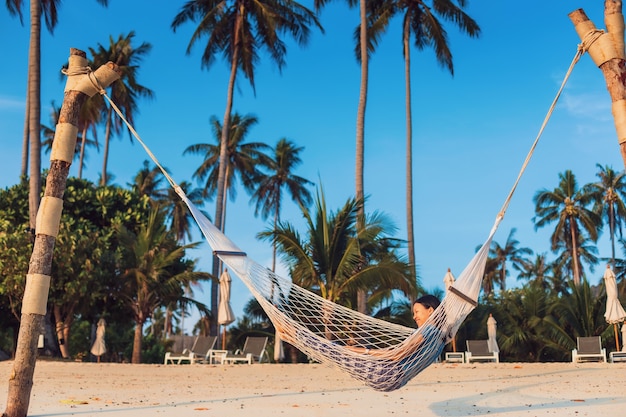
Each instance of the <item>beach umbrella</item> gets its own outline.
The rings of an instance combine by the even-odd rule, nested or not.
[[[450,268],[448,268],[447,272],[444,276],[443,280],[446,291],[450,288],[449,287],[453,285],[455,281],[455,277],[454,276],[451,272]],[[456,352],[456,337],[455,335],[452,339],[451,343],[452,343],[453,352]]]
[[[617,324],[624,321],[626,318],[626,312],[622,306],[618,298],[617,284],[615,275],[608,264],[604,274],[605,287],[607,296],[605,318],[608,324],[613,324],[616,344],[616,350],[619,350],[619,338]]]
[[[497,331],[497,322],[490,312],[487,322],[488,344],[489,352],[493,352],[497,353],[499,352],[499,348],[496,337]]]
[[[450,268],[448,268],[447,272],[444,277],[443,280],[445,287],[445,288],[447,291],[449,287],[453,285],[455,281],[455,277],[454,276],[451,272]]]
[[[104,318],[100,318],[97,324],[96,337],[91,349],[92,354],[97,357],[97,362],[100,362],[100,358],[106,351],[105,336],[106,326],[106,322]]]
[[[231,279],[227,270],[224,270],[220,277],[219,283],[220,289],[220,297],[218,309],[218,324],[222,326],[222,349],[225,350],[226,340],[225,336],[226,334],[226,326],[227,326],[235,321],[235,316],[230,304],[230,288]]]

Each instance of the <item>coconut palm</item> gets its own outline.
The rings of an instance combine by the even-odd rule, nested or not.
[[[204,198],[212,198],[217,193],[219,196],[219,185],[220,167],[225,166],[225,191],[222,195],[221,205],[224,209],[220,211],[222,217],[215,224],[221,224],[223,229],[225,229],[226,200],[229,194],[233,200],[236,196],[236,178],[238,177],[245,190],[251,192],[256,185],[256,181],[260,174],[258,170],[259,165],[268,165],[269,160],[264,152],[271,149],[268,145],[258,142],[244,142],[250,130],[259,120],[253,115],[241,116],[237,113],[232,116],[232,121],[226,148],[226,154],[225,163],[221,163],[221,139],[224,130],[218,119],[214,115],[211,119],[212,130],[217,144],[194,144],[185,149],[184,154],[198,154],[203,156],[203,161],[193,175],[199,182],[204,183],[202,190]],[[211,297],[211,311],[216,312],[218,305],[218,284],[215,280],[212,284]],[[213,269],[213,274],[219,277],[219,262],[214,260],[214,264],[217,264],[218,270]],[[217,328],[212,329],[212,334],[216,334]]]
[[[166,191],[160,187],[165,177],[163,175],[159,167],[155,166],[151,166],[150,161],[144,160],[142,168],[137,173],[134,178],[132,183],[127,184],[134,192],[141,196],[148,196],[155,204],[159,204],[165,199]]]
[[[132,363],[141,363],[142,330],[145,323],[158,307],[169,304],[174,299],[182,299],[184,289],[196,280],[208,278],[206,274],[193,271],[193,263],[184,260],[185,251],[198,246],[198,242],[182,246],[177,244],[173,235],[165,226],[165,214],[163,210],[155,207],[150,212],[146,222],[136,234],[120,225],[116,227],[121,246],[124,250],[121,262],[123,288],[121,296],[133,313],[133,317],[136,323],[132,356]]]
[[[191,232],[192,226],[196,224],[185,202],[180,197],[172,187],[168,187],[166,193],[164,205],[170,225],[170,230],[174,232],[177,241],[182,242],[186,239],[191,240],[192,238]],[[203,200],[202,190],[195,188],[192,189],[192,184],[186,181],[182,181],[179,185],[180,188],[193,204],[198,206],[202,204]]]
[[[405,66],[405,101],[406,123],[406,203],[409,263],[415,265],[413,217],[412,129],[411,76],[411,42],[413,38],[413,45],[419,52],[429,47],[433,49],[438,63],[454,76],[454,70],[452,54],[448,44],[448,37],[442,21],[450,22],[465,34],[471,37],[478,37],[480,33],[480,26],[463,10],[467,3],[463,0],[434,0],[426,1],[404,0],[391,1],[385,0],[371,1],[371,20],[369,36],[376,40],[386,29],[392,17],[398,14],[402,14],[402,41]]]
[[[245,142],[251,130],[259,121],[256,116],[250,114],[243,116],[236,113],[232,116],[229,136],[226,147],[225,193],[233,200],[237,195],[236,183],[238,177],[245,190],[252,192],[257,184],[257,179],[260,175],[259,164],[268,165],[270,160],[266,153],[271,149],[267,144],[260,142]],[[193,176],[202,186],[202,193],[205,198],[214,198],[217,193],[219,177],[220,143],[223,128],[216,116],[211,116],[211,126],[216,143],[198,143],[187,147],[182,155],[201,155],[203,159],[199,167],[194,171]]]
[[[101,110],[103,106],[103,98],[100,94],[96,94],[88,99],[81,109],[80,114],[78,127],[81,134],[77,140],[80,145],[78,173],[78,178],[82,178],[82,171],[84,167],[86,145],[94,145],[99,151],[99,146],[97,138],[97,125],[100,123],[102,114]],[[90,130],[93,140],[88,139],[86,135]]]
[[[552,359],[555,355],[560,356],[564,349],[552,340],[554,318],[549,313],[553,301],[548,292],[535,284],[530,284],[521,289],[516,289],[502,293],[502,297],[494,306],[498,319],[499,335],[499,344],[502,351],[506,352],[506,357],[516,361],[523,361],[536,362],[548,359]]]
[[[110,61],[118,65],[121,72],[120,79],[113,83],[109,89],[109,96],[132,126],[134,123],[134,117],[138,110],[137,99],[140,97],[153,98],[155,92],[140,84],[137,79],[139,66],[145,55],[149,53],[152,47],[150,43],[144,42],[137,47],[132,44],[136,33],[132,31],[125,35],[120,35],[116,40],[110,35],[108,48],[99,43],[96,49],[89,48],[93,58],[93,63],[97,67]],[[108,174],[107,170],[110,141],[111,136],[122,132],[124,125],[123,121],[117,117],[113,118],[113,108],[104,106],[105,131],[103,165],[101,177],[101,186],[108,183]]]
[[[553,302],[550,308],[550,314],[556,319],[552,326],[553,336],[553,340],[566,350],[572,350],[576,345],[576,341],[577,337],[597,336],[602,334],[606,330],[611,328],[606,325],[604,316],[605,308],[604,301],[605,297],[600,297],[595,294],[588,281],[584,280],[580,285],[574,285],[570,282],[569,292]]]
[[[271,165],[271,159],[267,154],[272,148],[263,142],[245,142],[251,130],[258,122],[257,116],[251,115],[241,116],[236,112],[232,117],[226,152],[226,175],[224,200],[222,203],[225,208],[228,195],[233,201],[236,197],[236,183],[237,177],[246,191],[251,192],[256,188],[261,174],[259,170],[259,166],[267,166]],[[223,128],[216,116],[211,116],[212,131],[217,144],[203,143],[191,145],[185,149],[184,154],[203,155],[203,161],[193,174],[193,177],[203,184],[202,192],[204,198],[213,198],[217,192],[219,180],[220,142]],[[225,226],[225,209],[221,222]]]
[[[281,221],[275,229],[268,229],[260,234],[261,239],[268,239],[277,245],[279,252],[289,267],[291,276],[296,284],[315,292],[325,299],[355,308],[354,302],[357,291],[383,287],[388,291],[395,289],[408,296],[414,296],[417,291],[417,284],[408,272],[408,265],[392,252],[385,256],[372,256],[376,248],[387,249],[386,240],[390,225],[386,217],[378,213],[365,220],[362,228],[357,228],[357,219],[362,201],[351,198],[335,213],[328,212],[323,192],[318,192],[314,203],[315,211],[302,207],[302,213],[307,225],[306,233],[302,236],[291,223]],[[370,246],[368,259],[364,262],[363,246]]]
[[[230,68],[227,96],[219,146],[215,224],[218,229],[224,231],[224,205],[227,186],[227,150],[230,133],[236,75],[240,70],[254,90],[254,68],[259,59],[259,52],[261,48],[267,49],[271,58],[281,70],[285,63],[286,45],[279,35],[285,32],[292,36],[298,45],[304,45],[308,42],[311,24],[322,28],[313,12],[295,1],[257,0],[236,0],[226,3],[216,0],[191,0],[184,4],[181,10],[175,17],[171,26],[174,31],[188,21],[200,22],[193,34],[187,48],[188,55],[194,44],[205,36],[209,38],[202,55],[202,66],[208,68],[214,63],[216,54],[223,54]],[[217,288],[213,288],[211,308],[217,308]],[[217,276],[219,272],[219,260],[214,256],[213,263],[213,273]],[[212,335],[218,330],[214,327]]]
[[[589,271],[593,274],[595,265],[599,262],[597,245],[587,237],[582,235],[578,235],[577,253],[578,265],[581,278],[586,277],[584,264],[589,265]],[[554,271],[559,271],[562,276],[572,276],[574,269],[574,259],[572,255],[571,246],[566,243],[570,242],[566,238],[559,240],[555,253],[559,253],[553,264]]]
[[[624,201],[626,197],[626,172],[623,171],[618,173],[608,166],[596,165],[599,171],[595,175],[600,179],[598,182],[591,184],[591,192],[595,193],[594,211],[600,214],[603,219],[609,226],[609,231],[611,242],[611,264],[615,265],[615,235],[622,237],[622,227],[626,214],[626,205]]]
[[[41,49],[41,22],[42,16],[50,33],[52,33],[58,21],[57,10],[61,0],[42,0],[40,1],[30,1],[30,35],[29,48],[26,117],[29,121],[25,125],[25,131],[22,161],[22,174],[26,173],[29,160],[29,206],[30,228],[34,229],[40,199],[41,185],[41,139],[40,135],[41,111],[40,93],[41,85],[40,63]],[[19,16],[21,22],[23,22],[22,8],[25,2],[21,0],[7,0],[6,5],[10,14]],[[96,0],[106,7],[108,0]],[[29,150],[31,156],[26,156]]]
[[[282,137],[278,142],[274,150],[274,154],[267,167],[269,174],[261,174],[258,185],[252,196],[252,201],[256,201],[255,215],[261,214],[264,221],[272,213],[274,229],[280,220],[280,214],[282,206],[283,189],[285,188],[294,202],[301,206],[309,206],[312,200],[312,196],[306,187],[313,184],[312,182],[293,173],[294,168],[302,162],[299,153],[305,148],[296,147],[294,143]],[[273,246],[272,271],[275,271],[276,261],[276,245]]]
[[[524,261],[521,267],[520,273],[517,278],[519,280],[527,280],[529,283],[537,286],[545,291],[550,290],[556,294],[564,292],[565,288],[560,280],[557,280],[553,272],[554,265],[548,262],[545,253],[540,254],[536,254],[534,260],[528,260]]]
[[[488,297],[493,295],[494,289],[499,277],[498,263],[496,259],[491,256],[488,256],[485,266],[483,277],[481,284],[483,293]]]
[[[346,0],[349,7],[359,6],[359,25],[355,33],[355,37],[357,41],[355,50],[357,59],[360,64],[360,79],[359,98],[357,112],[356,136],[355,175],[355,194],[357,199],[364,200],[364,145],[365,113],[367,101],[369,72],[369,54],[375,49],[376,43],[371,40],[370,35],[370,26],[369,11],[368,0]],[[315,9],[319,10],[331,1],[329,0],[314,0]],[[362,217],[364,211],[360,213]],[[359,310],[363,310],[363,305]]]
[[[398,5],[404,15],[402,37],[405,62],[405,93],[406,131],[406,183],[408,244],[409,262],[415,266],[413,226],[412,145],[412,105],[411,101],[410,52],[410,38],[414,34],[414,45],[419,51],[429,46],[434,49],[436,58],[439,64],[447,68],[453,74],[453,68],[452,55],[449,49],[445,30],[437,17],[453,23],[465,33],[471,37],[479,36],[480,29],[476,22],[463,11],[465,0],[458,1],[458,6],[451,0],[432,0],[432,4],[428,5],[421,1],[399,0]]]
[[[507,263],[511,263],[514,269],[521,270],[526,260],[525,255],[532,255],[533,251],[526,247],[518,247],[519,241],[513,237],[517,229],[512,228],[508,236],[504,246],[500,246],[496,241],[492,241],[490,249],[490,255],[496,262],[498,271],[497,276],[497,281],[503,291],[506,290],[506,279],[509,274],[507,267]]]
[[[536,215],[533,219],[536,229],[540,228],[552,223],[557,223],[551,238],[551,251],[557,251],[562,243],[571,256],[573,277],[575,285],[579,285],[581,281],[580,256],[578,246],[581,240],[581,234],[586,233],[590,240],[596,243],[601,225],[601,217],[588,207],[593,201],[593,195],[588,188],[579,189],[574,173],[569,170],[559,174],[559,186],[551,191],[544,189],[537,192],[534,197]]]

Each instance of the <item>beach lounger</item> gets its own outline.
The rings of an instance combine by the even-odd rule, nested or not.
[[[606,349],[602,348],[600,336],[594,336],[592,337],[577,337],[577,348],[572,350],[572,362],[577,363],[587,361],[596,361],[607,362]]]
[[[172,343],[171,349],[165,353],[164,364],[180,364],[186,361],[191,362],[191,357],[193,354],[192,350],[196,342],[197,336],[175,335],[168,338]]]
[[[267,346],[268,337],[247,337],[242,350],[238,350],[234,353],[227,353],[222,356],[221,363],[224,364],[230,363],[230,364],[242,362],[246,362],[249,364],[256,362],[261,363],[267,354],[265,350],[266,344]]]
[[[208,359],[211,351],[214,347],[217,340],[217,336],[200,336],[196,337],[188,336],[183,336],[181,337],[193,338],[193,345],[189,348],[184,348],[180,353],[170,352],[166,352],[164,361],[164,365],[170,363],[174,364],[191,363],[189,364],[200,363],[208,363]],[[184,339],[188,342],[188,339]],[[175,340],[175,346],[177,341]]]
[[[497,363],[499,362],[499,352],[490,352],[488,345],[488,340],[467,340],[466,343],[467,347],[467,351],[465,353],[465,359],[468,364],[474,361],[493,361]]]
[[[192,363],[209,363],[209,359],[212,351],[215,347],[217,340],[217,336],[199,336],[193,349],[193,355],[194,357]]]

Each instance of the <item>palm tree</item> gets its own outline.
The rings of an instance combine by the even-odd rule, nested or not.
[[[270,166],[271,158],[265,153],[272,149],[267,144],[260,142],[244,142],[249,134],[252,127],[258,123],[257,117],[252,115],[242,116],[236,113],[232,117],[230,131],[226,149],[225,178],[225,191],[222,204],[226,208],[226,200],[229,195],[232,201],[236,196],[236,179],[238,178],[246,191],[253,192],[257,186],[261,174],[259,170],[259,166]],[[219,144],[224,129],[216,117],[212,115],[211,120],[212,130],[217,144],[207,144],[203,143],[191,145],[185,149],[184,154],[203,155],[203,161],[193,174],[194,178],[204,184],[202,189],[203,197],[210,199],[216,195],[219,181],[219,164],[221,148]],[[223,228],[225,224],[225,209],[222,213],[221,223]]]
[[[166,192],[160,186],[165,177],[163,175],[158,166],[151,166],[150,161],[144,160],[142,168],[137,173],[134,178],[133,183],[126,184],[136,193],[141,196],[146,196],[150,198],[150,200],[157,204],[161,203],[165,198]]]
[[[286,188],[294,202],[301,206],[309,206],[312,200],[312,196],[306,187],[314,183],[293,173],[294,168],[302,162],[299,153],[305,148],[296,147],[294,143],[282,137],[278,142],[274,150],[274,155],[269,162],[268,174],[262,174],[257,187],[252,196],[252,200],[256,201],[255,216],[260,213],[264,220],[273,213],[273,225],[275,229],[279,222],[282,205],[283,188]],[[276,245],[273,246],[272,271],[275,271],[276,261]]]
[[[551,304],[550,313],[555,319],[552,328],[555,342],[569,350],[576,346],[576,337],[598,336],[608,329],[604,316],[605,308],[603,301],[605,297],[599,297],[595,295],[588,281],[584,281],[579,285],[570,285],[569,292]]]
[[[587,207],[593,202],[593,195],[588,188],[579,189],[574,174],[569,170],[559,174],[559,186],[552,191],[545,189],[538,191],[534,197],[536,215],[533,219],[536,229],[541,228],[556,221],[556,227],[551,236],[551,250],[556,251],[562,243],[571,255],[573,278],[575,285],[579,285],[581,281],[580,258],[579,251],[580,235],[586,232],[588,236],[593,242],[597,241],[599,230],[601,226],[601,219],[599,215]]]
[[[484,294],[488,297],[493,296],[495,286],[498,281],[499,276],[498,263],[496,259],[490,256],[488,256],[486,263],[482,281],[482,290]]]
[[[555,279],[553,272],[554,265],[546,260],[546,253],[541,254],[536,254],[534,260],[530,261],[528,260],[524,261],[521,267],[520,273],[517,278],[520,280],[526,280],[530,283],[535,285],[545,291],[550,290],[556,294],[564,292],[565,288],[560,280]]]
[[[578,265],[581,277],[586,277],[583,262],[589,265],[589,269],[592,274],[594,271],[594,267],[598,264],[599,260],[597,256],[598,249],[596,244],[587,237],[582,235],[578,235],[577,253]],[[560,271],[561,274],[565,276],[571,276],[574,269],[574,259],[572,255],[571,246],[566,243],[570,242],[566,238],[560,240],[555,252],[559,254],[553,264],[555,271]]]
[[[499,340],[500,348],[505,351],[507,356],[519,361],[539,362],[550,358],[562,351],[560,344],[554,342],[551,338],[554,318],[548,313],[553,300],[546,291],[539,286],[530,284],[521,289],[515,289],[502,294],[502,298],[494,306],[498,316],[500,335]]]
[[[521,270],[526,260],[523,255],[530,255],[534,252],[526,247],[518,248],[519,241],[513,237],[517,229],[513,228],[509,234],[504,247],[500,246],[496,241],[492,241],[490,249],[490,256],[496,261],[498,272],[497,277],[497,281],[503,291],[506,290],[506,279],[509,274],[507,268],[507,262],[511,263],[514,269]]]
[[[193,263],[183,260],[185,250],[196,247],[198,243],[179,246],[171,233],[165,227],[165,212],[156,206],[150,211],[146,224],[142,225],[137,234],[120,225],[116,227],[121,246],[126,249],[121,263],[122,269],[123,291],[121,295],[133,313],[134,319],[136,323],[132,356],[132,363],[141,363],[141,347],[143,326],[157,308],[183,296],[183,289],[195,281],[208,278],[206,274],[193,271]]]
[[[109,95],[131,125],[134,125],[134,115],[138,112],[137,97],[153,98],[155,92],[140,84],[137,79],[139,65],[144,57],[152,48],[151,44],[145,42],[134,48],[132,43],[136,33],[132,31],[125,36],[120,35],[116,41],[110,35],[108,49],[99,43],[96,49],[89,48],[94,63],[96,67],[110,61],[118,65],[121,71],[121,78],[112,84],[109,90]],[[124,125],[120,118],[113,118],[113,108],[104,106],[103,111],[105,122],[105,138],[103,164],[101,179],[101,186],[108,183],[107,172],[109,149],[111,135],[121,133]]]
[[[29,206],[30,228],[34,230],[40,200],[41,186],[41,139],[40,135],[41,113],[40,91],[41,87],[41,69],[40,65],[41,49],[41,18],[44,17],[47,29],[52,33],[57,23],[57,9],[61,2],[60,0],[43,0],[39,1],[30,1],[30,32],[28,68],[26,119],[28,119],[28,129],[25,128],[25,132],[22,161],[22,170],[25,174],[27,161],[30,161],[29,170]],[[21,22],[23,17],[22,12],[23,0],[7,0],[6,3],[9,13],[13,15],[18,15]],[[96,0],[106,7],[108,0]],[[29,150],[30,156],[25,156]]]
[[[595,164],[599,170],[596,175],[601,180],[591,185],[592,192],[596,192],[594,206],[594,210],[608,223],[611,242],[611,264],[615,266],[615,235],[622,237],[622,228],[623,222],[626,217],[626,205],[624,201],[626,193],[626,172],[617,173],[611,167]]]
[[[85,154],[85,149],[87,145],[94,145],[99,151],[99,146],[97,138],[97,125],[100,123],[102,114],[101,110],[104,105],[103,98],[100,94],[96,94],[88,99],[81,109],[79,120],[79,129],[82,133],[79,139],[80,147],[80,151],[78,171],[78,178],[82,178],[82,171],[84,166]],[[90,130],[94,140],[87,139],[87,132]]]
[[[268,145],[260,142],[243,143],[250,130],[258,121],[257,117],[252,115],[241,116],[236,113],[231,117],[232,121],[227,142],[225,163],[221,163],[221,140],[224,130],[215,115],[211,117],[212,130],[218,144],[194,144],[185,149],[184,154],[196,154],[203,155],[203,161],[193,175],[199,182],[205,182],[202,190],[204,198],[211,198],[217,193],[219,200],[219,180],[221,173],[221,167],[225,167],[225,191],[216,205],[221,205],[224,209],[220,210],[221,218],[215,221],[215,225],[220,224],[223,231],[225,227],[226,200],[229,194],[233,200],[236,195],[235,181],[238,176],[243,186],[250,193],[256,185],[259,176],[258,165],[269,165],[269,159],[264,151],[271,149]],[[211,311],[216,312],[218,299],[218,284],[215,280],[212,284],[211,297]],[[213,274],[219,277],[219,261],[214,260]],[[212,323],[215,328],[213,334],[217,332],[216,324]]]
[[[386,217],[378,213],[363,221],[364,228],[357,228],[357,219],[362,201],[353,198],[348,200],[336,213],[330,213],[327,208],[323,192],[317,194],[314,204],[316,211],[312,213],[306,208],[302,206],[302,213],[307,225],[306,235],[302,236],[290,222],[280,222],[274,230],[269,229],[258,235],[263,239],[270,239],[277,247],[289,267],[292,278],[297,285],[311,290],[328,300],[355,308],[354,300],[357,291],[373,288],[384,288],[387,293],[395,289],[409,297],[415,296],[417,292],[417,284],[408,271],[408,266],[393,252],[387,252],[388,257],[380,254],[388,249],[387,233],[392,228]],[[364,262],[364,252],[362,248],[369,246],[367,262]]]
[[[170,225],[170,230],[173,231],[178,242],[184,242],[185,238],[192,240],[191,230],[193,225],[196,224],[188,208],[184,202],[172,187],[168,187],[164,205]],[[186,181],[182,181],[179,186],[190,201],[194,204],[200,206],[203,201],[202,189],[192,188],[192,184]]]
[[[259,0],[236,0],[229,4],[216,0],[191,0],[184,4],[181,10],[174,19],[171,26],[174,31],[186,21],[201,21],[194,32],[187,48],[188,55],[193,45],[206,35],[209,39],[202,55],[202,66],[208,68],[213,64],[216,55],[220,53],[224,55],[230,68],[226,105],[223,120],[218,160],[217,193],[215,224],[218,229],[224,231],[223,214],[227,182],[227,150],[230,134],[233,99],[236,77],[239,69],[254,89],[254,68],[259,59],[259,48],[264,47],[269,51],[269,55],[281,71],[285,63],[286,45],[278,34],[289,33],[299,45],[307,45],[311,24],[323,30],[313,12],[295,1]],[[216,286],[212,291],[211,309],[217,308]],[[218,258],[213,258],[213,272],[217,277],[220,268]]]
[[[410,52],[410,38],[414,34],[414,45],[418,50],[422,50],[426,47],[433,47],[436,57],[439,64],[447,68],[453,76],[454,71],[451,52],[448,46],[446,33],[437,16],[447,21],[451,21],[470,37],[479,37],[480,27],[461,8],[466,5],[464,0],[460,0],[458,6],[449,0],[433,0],[430,6],[421,1],[401,0],[397,3],[404,15],[402,37],[405,62],[405,88],[406,136],[406,183],[408,246],[409,262],[415,266],[413,219],[412,151],[412,105],[411,101]]]

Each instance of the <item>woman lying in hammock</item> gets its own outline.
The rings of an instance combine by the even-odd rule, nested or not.
[[[362,347],[346,346],[341,346],[325,338],[306,331],[296,330],[296,335],[285,333],[281,327],[277,325],[277,330],[285,341],[289,342],[295,337],[299,345],[303,344],[309,349],[315,350],[316,357],[322,356],[325,360],[347,371],[353,376],[375,389],[381,391],[391,391],[402,387],[411,379],[439,358],[446,342],[446,332],[441,329],[441,323],[446,322],[443,310],[438,313],[436,318],[431,316],[441,302],[433,295],[426,295],[417,299],[413,304],[413,317],[418,326],[418,330],[400,343],[385,348],[371,349]]]

